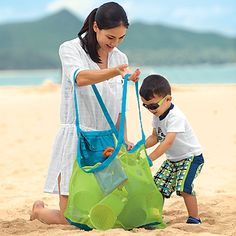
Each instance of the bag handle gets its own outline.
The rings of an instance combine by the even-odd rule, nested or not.
[[[97,98],[101,108],[109,125],[117,138],[118,136],[118,132],[114,124],[114,123],[111,118],[109,112],[108,112],[106,107],[101,97],[101,96],[98,91],[97,87],[94,85],[92,85],[93,90]],[[77,97],[76,88],[76,83],[75,85],[76,77],[78,69],[74,72],[73,78],[74,84],[74,96],[75,114],[75,121],[77,133],[77,135],[79,138],[82,132],[83,132],[80,127],[79,122],[79,117]]]
[[[107,120],[111,127],[115,125],[114,124],[109,114],[105,105],[97,88],[93,83],[92,87],[95,94],[97,98],[103,112]],[[139,81],[135,82],[135,90],[136,98],[138,105],[138,111],[139,119],[141,134],[142,139],[140,140],[145,141],[145,135],[143,130],[142,119],[140,106],[139,95],[139,91],[138,82]],[[116,127],[114,127],[114,129],[117,135],[115,136],[118,137],[118,133]],[[127,74],[127,79],[129,78],[130,74]]]
[[[135,82],[135,92],[138,105],[138,109],[139,119],[141,134],[141,140],[139,140],[145,143],[145,136],[142,123],[142,118],[140,106],[139,93],[139,89],[138,82],[139,81]]]
[[[112,130],[115,134],[115,135],[118,139],[118,133],[117,128],[116,128],[106,107],[98,90],[96,86],[93,83],[92,88],[95,94],[101,108],[107,121],[110,126]]]
[[[118,137],[118,133],[116,128],[105,105],[97,88],[93,83],[92,88],[96,96],[107,121],[114,133],[115,133],[116,137]],[[139,95],[138,80],[135,84],[135,92],[138,105],[138,110],[140,127],[141,131],[142,139],[140,140],[145,141],[145,135],[143,129],[141,112],[140,107]],[[76,118],[77,122],[76,123],[78,127],[77,134],[82,131],[79,126],[78,109],[76,90],[74,87],[75,109],[76,107]],[[78,70],[76,70],[74,74],[74,80],[75,82],[76,75]],[[127,74],[128,77],[131,75]]]

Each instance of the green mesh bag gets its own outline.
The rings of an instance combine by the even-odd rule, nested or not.
[[[151,174],[144,145],[140,145],[134,152],[127,152],[125,147],[123,145],[117,157],[121,162],[122,167],[127,175],[128,180],[114,190],[114,191],[107,195],[104,194],[98,184],[94,174],[84,172],[75,161],[71,178],[70,183],[68,204],[64,216],[73,222],[86,225],[92,228],[103,230],[114,228],[132,229],[132,228],[150,225],[157,228],[162,228],[164,225],[162,221],[162,215],[163,199],[161,194],[156,187]]]
[[[138,104],[142,138],[129,152],[127,150],[123,140],[126,103],[127,86],[128,76],[125,76],[124,81],[121,118],[119,134],[113,129],[115,124],[112,124],[107,112],[96,88],[92,86],[107,120],[111,127],[117,140],[114,148],[114,152],[103,162],[98,162],[94,165],[87,165],[81,162],[83,158],[83,154],[80,149],[80,132],[78,118],[78,112],[75,88],[76,123],[78,138],[77,153],[77,157],[74,163],[73,169],[70,181],[68,202],[64,215],[70,223],[86,230],[96,229],[101,230],[106,230],[114,228],[132,229],[137,227],[158,228],[163,228],[165,225],[162,220],[163,199],[161,194],[155,184],[151,173],[147,154],[144,146],[145,138],[142,126],[140,109],[138,97],[138,85],[136,82],[136,93]],[[101,171],[109,173],[107,174],[125,176],[119,183],[113,186],[112,191],[105,192],[101,187],[96,174]],[[119,168],[109,168],[115,161],[119,163]]]

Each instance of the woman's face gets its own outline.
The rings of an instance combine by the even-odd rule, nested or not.
[[[123,40],[126,34],[127,28],[122,25],[114,28],[108,29],[102,29],[100,30],[97,26],[96,22],[94,22],[94,30],[96,33],[97,40],[100,47],[99,49],[107,53],[111,51],[120,44]]]

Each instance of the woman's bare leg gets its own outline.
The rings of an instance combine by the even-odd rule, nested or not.
[[[69,224],[67,220],[65,219],[64,214],[65,209],[66,209],[68,197],[60,194],[60,183],[61,177],[60,174],[58,178],[59,198],[59,202],[60,210],[46,208],[43,201],[36,201],[33,205],[32,214],[31,212],[30,220],[38,219],[40,221],[47,224]]]

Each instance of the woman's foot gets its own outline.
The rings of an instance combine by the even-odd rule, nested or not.
[[[32,221],[36,219],[37,219],[38,211],[43,208],[44,208],[44,202],[39,200],[35,201],[33,205],[31,214],[30,215],[30,220]]]

